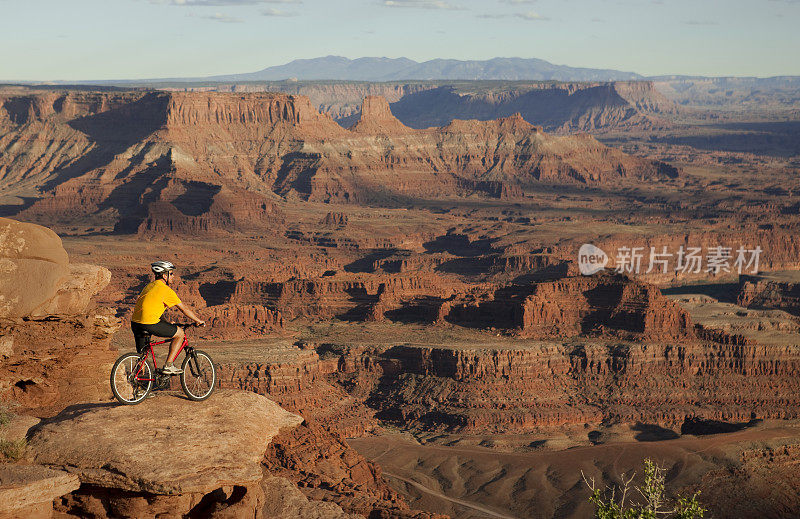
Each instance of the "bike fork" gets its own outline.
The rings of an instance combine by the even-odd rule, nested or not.
[[[193,373],[194,374],[200,374],[200,368],[194,348],[187,347],[186,351],[186,355],[189,359],[188,366]]]

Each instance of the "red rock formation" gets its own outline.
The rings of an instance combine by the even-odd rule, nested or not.
[[[265,465],[269,472],[294,482],[310,499],[332,501],[346,511],[360,514],[366,517],[378,517],[388,519],[444,519],[444,516],[411,510],[398,494],[390,488],[382,478],[380,467],[368,461],[349,446],[341,435],[313,422],[306,421],[298,427],[286,431],[273,438],[265,456]]]
[[[320,222],[323,226],[336,228],[346,226],[348,222],[348,218],[346,214],[338,212],[329,212]]]
[[[351,416],[369,417],[357,403],[368,403],[381,419],[430,430],[448,429],[473,432],[528,431],[543,427],[607,423],[650,423],[674,427],[691,416],[728,421],[748,421],[751,417],[780,418],[800,416],[799,383],[800,357],[793,346],[766,346],[743,336],[693,324],[685,311],[650,285],[616,275],[570,277],[453,293],[447,298],[432,298],[425,302],[403,283],[382,286],[364,319],[393,319],[449,323],[470,327],[486,327],[519,337],[510,343],[442,346],[320,346],[316,354],[303,350],[308,359],[239,367],[232,365],[223,367],[224,383],[269,394],[291,409],[301,409],[310,416],[323,416],[330,426],[357,434]],[[334,307],[335,283],[314,294],[320,308]],[[781,394],[779,406],[773,400],[775,394]]]
[[[74,315],[86,313],[92,296],[104,288],[110,280],[110,273],[106,268],[84,264],[70,264],[60,238],[48,228],[0,217],[0,270],[0,318],[43,318],[54,315]]]
[[[389,104],[386,99],[380,96],[366,96],[363,101],[359,121],[350,129],[355,133],[379,136],[380,135],[398,135],[410,133],[413,131],[403,124],[393,116]]]
[[[276,309],[286,317],[292,319],[302,316],[317,318],[330,318],[336,316],[357,318],[366,314],[383,293],[391,293],[393,299],[411,299],[417,296],[436,296],[440,294],[449,294],[453,289],[443,286],[435,276],[399,275],[383,280],[372,278],[363,279],[352,277],[325,277],[317,279],[298,280],[294,279],[282,282],[269,282],[247,279],[235,283],[235,289],[230,298],[230,303],[241,304],[264,304]]]
[[[612,423],[649,423],[675,427],[691,416],[744,423],[752,418],[789,418],[800,416],[800,400],[796,399],[800,358],[791,347],[778,353],[761,345],[747,344],[734,339],[725,344],[705,342],[660,344],[591,342],[531,344],[523,349],[474,347],[396,347],[372,357],[373,363],[356,360],[343,363],[342,380],[361,380],[381,418],[429,430],[443,429],[474,433],[524,431],[569,425]],[[370,365],[371,378],[360,371]],[[776,392],[782,395],[778,405],[773,400]]]
[[[666,299],[656,287],[638,282],[624,282],[618,279],[595,276],[566,278],[558,281],[542,282],[535,285],[535,291],[523,302],[520,332],[523,336],[540,337],[568,337],[593,331],[633,333],[646,340],[681,340],[692,336],[692,326],[688,314],[675,303]]]
[[[62,471],[57,471],[38,465],[4,464],[0,465],[0,517],[8,519],[19,518],[49,518],[53,516],[53,501],[61,496],[77,489],[80,484],[77,477]]]
[[[201,310],[204,319],[215,337],[223,337],[227,339],[250,337],[280,330],[284,327],[283,318],[280,312],[258,305],[236,305],[224,304],[207,307]]]
[[[120,323],[110,310],[96,310],[90,299],[108,283],[111,274],[107,269],[93,265],[71,264],[60,238],[50,230],[36,225],[0,218],[0,262],[3,266],[0,275],[0,400],[18,403],[21,410],[42,416],[82,399],[96,399],[106,393],[106,377],[100,367],[114,361],[115,354],[110,347],[111,336],[119,327]]]
[[[718,230],[712,229],[649,236],[633,237],[628,233],[591,240],[609,256],[608,269],[614,269],[617,265],[617,252],[620,247],[641,247],[640,252],[643,256],[639,277],[655,283],[671,283],[679,280],[696,279],[711,279],[740,274],[735,263],[738,248],[750,249],[761,248],[758,267],[759,272],[778,270],[794,270],[800,267],[800,238],[795,230],[781,228],[767,229],[748,222],[744,221],[736,224],[737,230],[722,229]],[[677,264],[677,253],[681,247],[700,247],[703,260],[701,272],[694,274],[674,271]],[[720,246],[730,248],[729,272],[722,271],[717,275],[706,271],[707,263],[705,258],[710,248]],[[646,273],[651,247],[659,254],[666,247],[667,252],[672,254],[667,272],[663,273],[657,264],[651,273]],[[562,246],[556,254],[567,259],[575,259],[581,243],[575,243],[570,246]],[[742,274],[746,276],[752,274],[753,265],[743,265]],[[751,259],[748,253],[744,261]]]
[[[513,82],[506,84],[496,82],[484,89],[474,83],[456,81],[451,85],[442,86],[440,82],[391,83],[302,81],[298,82],[270,82],[258,84],[222,84],[213,86],[193,87],[194,91],[247,92],[281,92],[306,96],[320,112],[329,114],[343,126],[349,128],[359,119],[361,101],[368,96],[381,96],[391,103],[399,118],[405,125],[416,128],[445,125],[454,119],[493,119],[519,112],[531,123],[544,125],[548,130],[565,132],[584,131],[611,131],[619,129],[658,129],[672,127],[671,123],[664,117],[680,113],[679,107],[659,92],[650,81],[596,83],[598,82]]]
[[[68,405],[84,401],[96,401],[106,397],[108,393],[108,368],[119,354],[110,344],[112,335],[119,329],[121,322],[109,310],[103,310],[76,316],[61,316],[41,321],[3,322],[0,326],[0,336],[8,349],[9,355],[0,355],[0,398],[7,402],[16,402],[19,406],[18,411],[39,416],[49,416]]]
[[[789,272],[766,273],[758,275],[740,275],[737,299],[737,303],[743,306],[753,308],[764,308],[784,310],[794,315],[800,315],[800,276],[797,275],[797,271],[787,271]]]
[[[631,82],[593,83],[519,83],[483,92],[473,86],[466,91],[460,91],[459,86],[445,86],[409,93],[393,104],[392,109],[404,123],[414,128],[443,125],[454,119],[495,119],[519,112],[528,122],[545,125],[549,130],[563,132],[588,131],[592,132],[624,128],[651,129],[671,127],[671,123],[662,116],[678,114],[678,107],[657,91],[650,82]]]
[[[521,184],[538,181],[600,183],[621,178],[658,179],[678,175],[670,166],[633,157],[606,147],[590,137],[554,137],[525,122],[519,114],[495,121],[455,121],[441,129],[411,130],[394,118],[384,98],[367,97],[359,124],[349,132],[315,110],[306,97],[275,94],[165,93],[105,93],[75,92],[60,96],[48,92],[20,97],[6,95],[2,99],[0,177],[6,179],[6,190],[38,190],[43,196],[19,214],[38,221],[85,226],[89,224],[122,232],[199,234],[215,230],[272,229],[283,221],[274,205],[275,194],[318,201],[383,202],[402,196],[436,197],[477,194],[498,198],[522,197]],[[41,134],[52,133],[54,145],[40,142]]]
[[[276,360],[269,361],[234,363],[222,363],[219,367],[219,376],[222,387],[240,389],[267,395],[286,409],[322,423],[347,436],[360,436],[375,428],[377,424],[372,414],[360,400],[354,399],[333,382],[339,369],[340,359],[329,355],[322,357],[309,344],[306,349],[293,351]]]

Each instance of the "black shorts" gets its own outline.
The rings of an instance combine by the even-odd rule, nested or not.
[[[158,323],[150,324],[144,324],[131,321],[131,327],[136,343],[137,352],[141,353],[146,350],[149,346],[150,339],[153,335],[158,337],[169,338],[173,337],[178,332],[178,326],[161,319]]]

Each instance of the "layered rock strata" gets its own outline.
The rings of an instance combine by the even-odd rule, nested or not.
[[[539,428],[588,424],[637,423],[676,427],[693,418],[745,423],[754,418],[795,418],[800,415],[800,402],[797,398],[800,350],[794,343],[766,343],[738,332],[692,322],[687,311],[652,286],[620,276],[579,276],[515,286],[456,304],[442,305],[443,329],[449,322],[508,331],[502,338],[480,334],[481,340],[450,345],[397,343],[383,346],[319,345],[301,369],[265,364],[256,371],[230,366],[225,383],[275,394],[285,402],[303,402],[306,412],[314,413],[315,393],[334,395],[333,387],[370,407],[378,418],[422,429],[480,432],[529,431]],[[327,414],[327,423],[347,424],[346,415]]]
[[[78,489],[80,484],[77,477],[62,471],[52,470],[40,465],[0,464],[0,519],[46,519],[53,516],[53,500]]]
[[[273,229],[285,220],[276,204],[276,196],[326,202],[395,204],[405,197],[435,198],[476,194],[496,198],[520,198],[525,184],[542,182],[603,183],[624,179],[664,180],[678,176],[678,170],[666,164],[637,158],[605,146],[588,136],[553,137],[515,115],[491,121],[454,121],[441,128],[414,130],[397,121],[383,97],[367,97],[353,131],[344,130],[326,115],[319,114],[305,97],[274,94],[171,93],[162,92],[136,93],[49,92],[19,96],[5,93],[0,99],[0,174],[6,194],[27,197],[18,215],[41,222],[86,226],[119,232],[202,234],[235,230]]]

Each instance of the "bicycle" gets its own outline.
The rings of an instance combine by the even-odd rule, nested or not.
[[[153,389],[158,390],[168,388],[172,375],[164,374],[157,366],[153,346],[168,343],[172,340],[168,339],[149,342],[149,351],[124,353],[116,361],[111,372],[110,383],[113,394],[121,404],[134,405],[144,400]],[[216,371],[212,358],[205,352],[188,346],[188,338],[185,337],[176,357],[183,351],[185,356],[181,366],[180,380],[183,391],[191,401],[204,401],[213,393],[216,383]],[[181,326],[185,329],[198,325],[191,323]],[[152,356],[152,367],[147,356]]]

